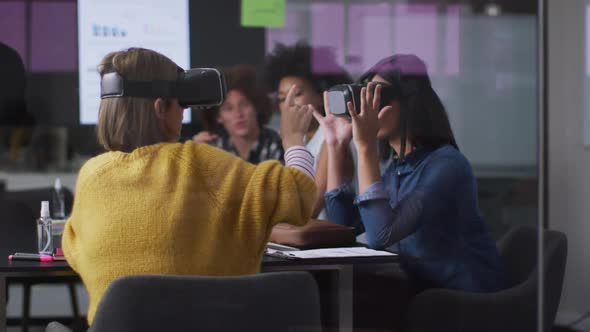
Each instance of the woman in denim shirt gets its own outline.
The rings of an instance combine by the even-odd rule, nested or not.
[[[350,118],[334,116],[328,112],[326,117],[315,114],[324,131],[328,148],[328,182],[325,197],[328,216],[332,222],[345,225],[353,225],[366,232],[369,246],[378,249],[393,249],[401,254],[403,270],[418,289],[436,287],[478,292],[488,292],[500,290],[508,286],[507,278],[497,249],[478,210],[476,183],[470,164],[458,149],[443,104],[433,89],[424,63],[417,56],[400,54],[383,59],[361,77],[361,82],[369,82],[367,87],[361,90],[360,113],[351,102],[347,105]],[[349,186],[341,168],[342,154],[352,135],[358,154],[357,169],[360,195],[356,196]],[[387,142],[394,154],[393,161],[382,177],[379,170],[378,140]],[[386,105],[381,105],[381,92],[385,89],[396,91]]]

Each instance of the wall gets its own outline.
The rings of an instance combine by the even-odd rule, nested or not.
[[[590,105],[584,105],[585,40],[584,1],[576,0],[548,0],[548,86],[549,96],[548,124],[549,156],[549,222],[550,228],[566,232],[569,243],[565,281],[558,318],[561,323],[571,322],[582,314],[590,310],[590,246],[589,242],[590,234],[590,150],[583,147],[583,132],[584,108]],[[575,327],[590,331],[590,322],[588,320]]]
[[[218,67],[241,63],[251,64],[261,66],[264,60],[264,28],[244,28],[240,26],[240,0],[226,0],[224,1],[191,1],[189,9],[190,21],[191,66],[211,66]],[[87,155],[94,155],[102,150],[97,144],[93,126],[79,126],[78,93],[77,55],[70,52],[72,68],[58,67],[30,73],[27,83],[27,91],[28,111],[34,115],[37,126],[59,126],[68,128],[69,147],[72,152]],[[63,4],[68,9],[47,22],[62,21],[62,28],[67,34],[57,33],[46,38],[53,38],[49,44],[64,45],[77,48],[75,5],[75,0]],[[198,124],[185,125],[183,137],[191,137],[199,128]],[[12,27],[15,31],[14,37],[19,43],[24,37],[24,32],[19,34],[15,25],[23,22],[16,20]],[[37,20],[31,23],[36,28]],[[0,11],[9,7],[0,7]],[[25,13],[19,10],[18,14]]]

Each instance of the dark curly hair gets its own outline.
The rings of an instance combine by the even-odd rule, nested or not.
[[[321,93],[334,85],[341,84],[350,83],[352,80],[348,73],[336,63],[334,55],[330,48],[313,48],[305,43],[300,41],[293,46],[287,46],[283,44],[278,44],[274,49],[272,53],[267,56],[266,61],[266,81],[272,91],[276,90],[282,78],[292,76],[302,78],[310,82],[317,92]]]
[[[256,70],[253,66],[247,65],[237,65],[223,70],[226,81],[227,91],[236,90],[242,93],[253,105],[256,111],[258,125],[261,128],[268,124],[272,115],[272,103],[265,92],[258,84]],[[223,130],[222,126],[216,121],[219,113],[219,108],[216,108],[200,112],[203,123],[206,130],[220,134]]]

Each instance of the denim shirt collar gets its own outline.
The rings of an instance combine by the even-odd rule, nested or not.
[[[395,164],[395,168],[400,175],[407,174],[413,172],[418,165],[426,158],[431,151],[432,150],[424,146],[420,145],[415,148],[415,149],[405,156],[405,160],[400,163],[397,154],[394,154],[393,159],[393,164]]]

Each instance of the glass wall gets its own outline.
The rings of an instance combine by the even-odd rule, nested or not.
[[[536,138],[536,3],[519,4],[413,1],[292,1],[287,1],[285,27],[263,29],[238,27],[239,3],[231,9],[217,9],[232,13],[218,32],[221,43],[201,48],[197,45],[211,43],[198,24],[204,21],[205,10],[198,4],[191,4],[191,57],[193,65],[229,66],[245,59],[263,70],[264,55],[272,50],[277,43],[290,44],[303,40],[313,46],[320,60],[322,52],[332,54],[339,65],[347,69],[355,78],[380,58],[395,53],[414,53],[426,62],[436,90],[443,100],[460,148],[473,165],[478,179],[481,209],[496,238],[514,224],[534,224],[536,220],[537,151]],[[0,41],[15,49],[21,57],[27,71],[26,112],[20,112],[17,119],[6,119],[5,126],[17,120],[18,128],[4,130],[0,170],[7,172],[75,172],[88,157],[100,153],[101,149],[95,142],[93,126],[79,124],[76,1],[0,1],[1,24],[7,29],[0,29]],[[198,116],[184,127],[184,137],[189,138],[201,128]],[[233,45],[248,41],[258,46],[254,50]],[[227,54],[225,47],[234,54],[245,53],[243,57]],[[326,70],[318,62],[316,70]]]
[[[291,45],[302,41],[313,47],[312,66],[316,72],[331,72],[333,63],[321,60],[330,56],[355,79],[380,59],[393,54],[415,54],[426,62],[433,86],[445,106],[460,150],[470,162],[476,177],[479,209],[494,240],[499,241],[512,229],[520,225],[539,226],[539,136],[539,62],[538,0],[480,0],[286,0],[284,25],[280,27],[245,27],[240,24],[241,0],[225,1],[191,1],[188,9],[190,29],[190,63],[192,67],[212,67],[225,68],[239,64],[253,65],[262,79],[265,72],[265,58],[279,44]],[[16,96],[22,95],[21,101],[3,109],[0,115],[0,179],[7,191],[51,186],[55,177],[61,177],[66,187],[74,191],[77,172],[85,161],[104,151],[96,142],[94,126],[80,124],[77,0],[0,0],[0,44],[13,50],[19,56],[25,74],[23,83],[0,77],[0,85]],[[590,100],[590,54],[579,46],[575,55],[570,54],[568,59],[574,59],[585,75],[556,73],[564,77],[553,87],[560,92],[554,100],[568,99],[567,89],[558,87],[573,81],[584,89],[574,96],[578,105],[569,105],[580,113],[575,119],[557,120],[549,128],[549,135],[559,135],[564,144],[576,145],[578,155],[572,150],[556,159],[550,159],[550,188],[556,188],[550,202],[549,227],[575,232],[557,220],[571,208],[567,185],[575,185],[576,177],[563,177],[565,173],[585,174],[584,162],[574,169],[563,166],[563,161],[575,155],[581,160],[590,143],[590,131],[580,127],[590,127]],[[577,42],[565,43],[567,33],[557,29],[549,34],[549,41],[566,48],[589,43],[590,4],[580,0],[577,10],[559,8],[562,0],[548,0],[550,10],[555,12],[556,21],[571,25],[567,17],[577,12],[576,21],[584,22],[570,29],[577,32]],[[566,277],[566,306],[560,320],[565,325],[583,313],[587,300],[573,295],[578,290],[574,275]],[[190,123],[183,125],[182,140],[187,140],[203,129],[200,113],[193,109]],[[577,138],[565,142],[570,126],[578,126]],[[278,130],[280,115],[276,108],[269,127]],[[549,117],[561,118],[557,104],[550,104]],[[584,215],[584,202],[578,201],[575,207],[579,218]],[[577,184],[580,196],[585,196],[588,186]],[[556,47],[548,52],[557,57],[562,49]],[[560,150],[558,143],[551,143],[550,152]],[[580,254],[576,261],[580,264],[589,257]],[[18,315],[13,301],[9,315]],[[277,97],[266,85],[270,98]],[[11,298],[20,296],[12,291]],[[582,236],[573,241],[582,242]]]
[[[357,77],[384,56],[399,53],[414,53],[426,62],[435,89],[442,99],[448,113],[459,147],[473,165],[478,180],[481,208],[495,236],[499,237],[511,227],[517,224],[535,225],[537,212],[537,31],[536,0],[519,5],[488,3],[409,1],[291,1],[287,3],[285,27],[266,29],[266,51],[270,52],[278,43],[289,44],[302,40],[312,44],[319,60],[323,53],[333,54],[338,64]],[[329,71],[320,63],[313,63],[315,69]]]

